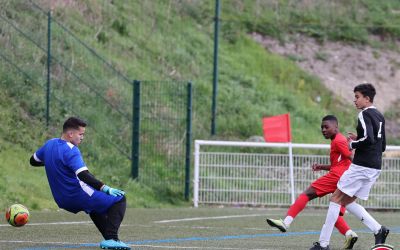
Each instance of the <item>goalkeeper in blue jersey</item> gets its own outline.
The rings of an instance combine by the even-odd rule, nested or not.
[[[105,240],[100,243],[100,247],[104,249],[131,249],[128,245],[119,240],[118,235],[118,231],[124,216],[126,208],[126,200],[124,191],[110,187],[95,178],[89,171],[77,146],[81,143],[84,137],[86,123],[80,119],[75,117],[71,117],[66,120],[64,124],[61,138],[54,138],[49,140],[31,156],[30,161],[31,166],[45,166],[48,181],[55,201],[59,207],[73,213],[77,213],[81,211],[88,213]]]

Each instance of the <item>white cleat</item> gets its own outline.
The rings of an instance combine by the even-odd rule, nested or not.
[[[288,228],[288,226],[286,226],[282,219],[274,220],[276,219],[266,219],[267,223],[272,227],[278,228],[281,232],[286,232]]]

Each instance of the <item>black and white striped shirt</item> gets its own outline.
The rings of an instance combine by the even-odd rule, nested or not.
[[[386,147],[385,126],[385,120],[383,116],[373,105],[364,109],[360,112],[358,116],[357,135],[357,140],[351,142],[350,147],[355,150],[355,154],[353,159],[353,163],[360,166],[377,169],[381,169],[382,161],[382,152],[384,152]]]

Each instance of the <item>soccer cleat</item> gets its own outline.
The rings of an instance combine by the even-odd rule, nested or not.
[[[358,235],[353,231],[351,230],[349,235],[346,235],[345,237],[345,241],[344,245],[342,249],[353,249],[354,244],[356,243],[358,239]]]
[[[314,242],[313,245],[313,247],[308,250],[330,250],[329,245],[325,247],[322,247],[319,242]]]
[[[276,227],[277,228],[282,232],[286,232],[288,228],[285,224],[282,219],[274,220],[276,219],[266,219],[267,223],[272,227]]]
[[[384,244],[389,233],[389,229],[384,226],[382,226],[380,230],[379,230],[377,234],[374,234],[375,238],[375,244]]]
[[[111,240],[105,240],[100,243],[100,248],[104,249],[108,249],[125,250],[129,250],[131,249],[128,245],[121,241],[117,240],[109,239]]]

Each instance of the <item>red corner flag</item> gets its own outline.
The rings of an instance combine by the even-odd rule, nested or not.
[[[290,117],[288,112],[287,114],[285,114],[269,117],[264,117],[263,120],[263,126],[264,138],[266,142],[291,142],[291,138]]]

